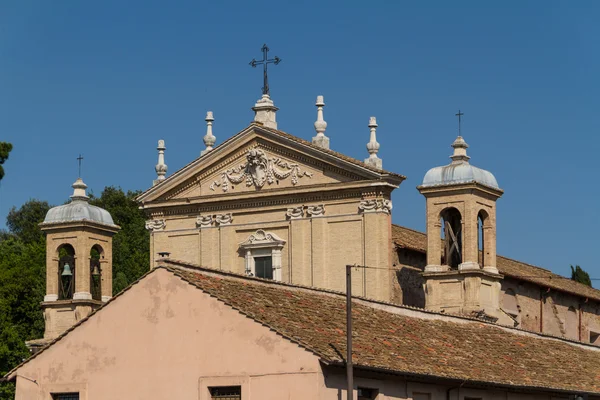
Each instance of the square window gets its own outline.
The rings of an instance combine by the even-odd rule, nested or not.
[[[590,340],[589,338],[590,343],[598,345],[600,345],[600,333],[598,332],[596,332],[590,331]]]
[[[378,390],[370,388],[358,387],[358,400],[375,400],[378,394]]]
[[[216,399],[223,400],[241,400],[241,386],[224,386],[220,387],[210,387],[209,390],[212,400]]]
[[[55,393],[51,395],[53,400],[79,400],[79,393]]]
[[[255,271],[255,276],[260,278],[269,279],[273,279],[273,275],[272,258],[271,256],[267,256],[263,257],[254,257]]]

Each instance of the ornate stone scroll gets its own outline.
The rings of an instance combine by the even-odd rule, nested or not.
[[[204,216],[198,216],[196,220],[196,225],[198,228],[202,228],[211,226],[213,223],[213,219],[212,215],[208,215]]]
[[[268,158],[262,150],[258,149],[250,149],[247,153],[246,157],[247,161],[239,166],[229,169],[222,173],[220,178],[212,183],[209,188],[214,191],[216,187],[221,187],[223,192],[227,192],[231,184],[239,184],[245,181],[247,187],[254,186],[258,189],[262,188],[265,184],[271,185],[277,180],[282,180],[291,177],[291,182],[294,186],[298,183],[298,179],[306,176],[312,178],[312,173],[305,171],[301,171],[299,165],[288,162],[276,157]]]
[[[288,208],[286,213],[286,217],[289,219],[299,219],[304,217],[304,209],[303,205],[298,207],[292,208]]]
[[[157,219],[155,220],[150,220],[146,221],[145,228],[151,232],[163,230],[166,226],[166,221],[163,219]]]
[[[308,206],[307,209],[307,213],[310,217],[323,216],[325,212],[325,208],[324,204],[320,204],[322,205]]]
[[[223,214],[215,215],[214,219],[216,223],[217,224],[221,226],[228,225],[232,223],[233,219],[233,217],[231,213],[225,213],[227,214]]]
[[[390,200],[380,199],[370,199],[368,200],[362,200],[358,207],[360,211],[365,212],[384,212],[389,214],[392,209],[392,203]]]

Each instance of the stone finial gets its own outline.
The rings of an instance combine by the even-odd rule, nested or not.
[[[317,112],[317,119],[314,124],[315,129],[318,135],[312,138],[312,143],[322,148],[329,149],[329,138],[323,134],[327,127],[327,122],[323,118],[323,108],[325,105],[323,96],[319,95],[316,100]]]
[[[87,186],[80,177],[72,184],[72,188],[74,189],[73,195],[69,196],[73,201],[78,200],[82,200],[87,201],[90,199],[89,198],[86,194],[86,190]]]
[[[212,150],[214,145],[216,141],[216,137],[213,135],[212,128],[213,123],[214,119],[212,111],[208,111],[205,120],[207,124],[207,132],[203,139],[206,149],[200,152],[202,156]]]
[[[278,108],[274,106],[273,102],[268,94],[263,94],[261,99],[258,100],[255,105],[252,109],[255,113],[254,121],[258,122],[265,126],[270,128],[277,129],[276,114]]]
[[[366,147],[370,155],[364,162],[369,165],[378,169],[382,169],[382,160],[377,155],[380,145],[376,140],[376,130],[377,126],[376,117],[370,117],[369,123],[370,133],[370,140]]]
[[[454,149],[453,155],[450,157],[453,161],[453,163],[459,163],[463,162],[467,163],[470,158],[467,154],[468,145],[462,137],[463,136],[458,136],[452,145]]]
[[[164,140],[159,140],[157,148],[158,152],[158,162],[156,166],[155,165],[155,170],[157,174],[157,179],[153,181],[153,186],[165,180],[166,179],[166,175],[168,168],[164,161],[164,152],[166,149]]]

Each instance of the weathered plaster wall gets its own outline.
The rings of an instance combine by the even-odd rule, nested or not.
[[[395,270],[392,282],[392,302],[399,304],[403,304],[423,308],[425,307],[425,294],[423,288],[424,279],[421,275],[426,264],[426,256],[422,253],[403,248],[396,248],[392,255],[392,265]]]
[[[207,398],[207,386],[218,385],[241,384],[243,391],[259,398],[269,390],[280,398],[313,399],[318,386],[320,369],[317,357],[247,318],[166,271],[161,269],[123,294],[119,299],[102,310],[21,369],[19,375],[35,380],[37,384],[22,378],[17,379],[17,400],[50,399],[50,392],[82,391],[81,400],[110,399],[190,399]]]

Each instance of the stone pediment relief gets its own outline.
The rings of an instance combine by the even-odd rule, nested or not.
[[[227,192],[236,185],[244,183],[246,187],[254,187],[258,189],[271,185],[277,182],[289,179],[293,186],[297,185],[300,178],[306,178],[311,179],[314,174],[301,168],[300,165],[282,158],[273,156],[268,156],[262,149],[254,148],[248,150],[246,154],[246,161],[238,166],[228,169],[220,174],[219,178],[211,183],[209,187],[210,191],[218,191]]]

